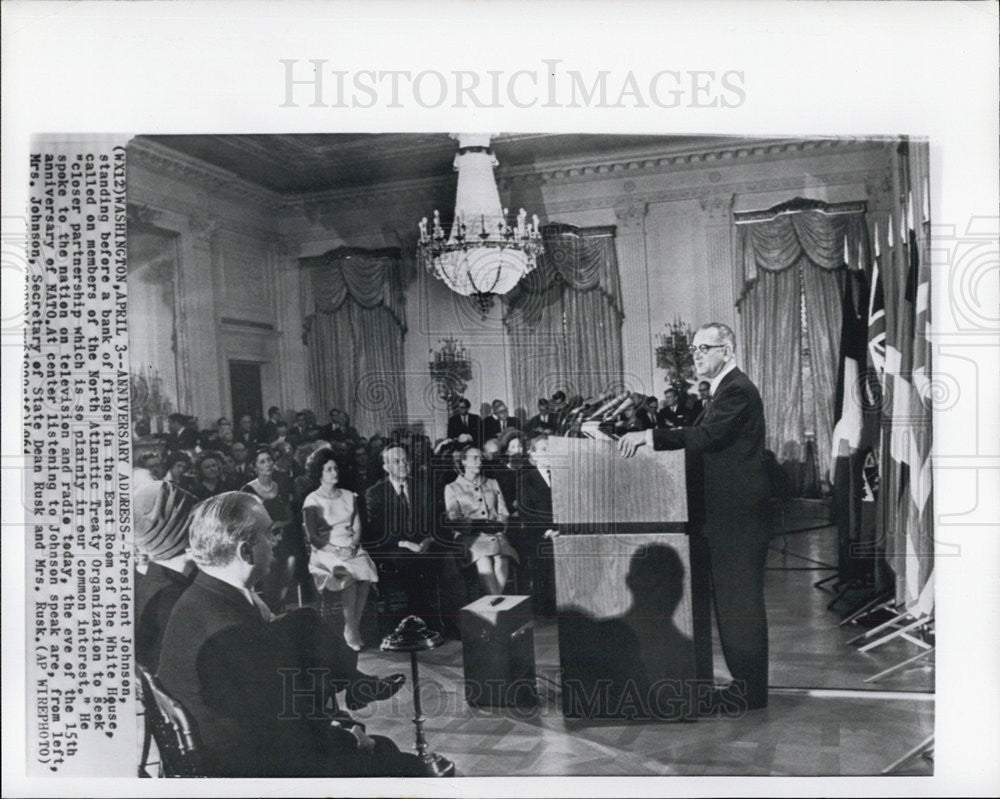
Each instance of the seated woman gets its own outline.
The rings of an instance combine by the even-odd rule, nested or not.
[[[256,495],[262,502],[272,520],[271,534],[277,543],[274,550],[275,562],[268,574],[264,588],[264,599],[272,609],[278,611],[282,609],[288,591],[295,583],[296,564],[308,559],[308,549],[301,531],[294,529],[291,505],[291,487],[287,479],[275,469],[275,462],[271,449],[267,447],[262,447],[257,450],[252,463],[256,477],[242,486],[239,491]]]
[[[469,561],[475,565],[484,589],[489,594],[502,594],[508,577],[510,559],[518,560],[518,555],[503,532],[509,513],[497,482],[482,475],[482,453],[477,447],[470,446],[462,450],[460,462],[463,471],[454,481],[446,486],[444,494],[447,518],[452,522],[459,522],[454,536],[462,538]]]
[[[359,652],[363,647],[360,631],[360,623],[371,583],[378,580],[376,568],[370,557],[360,546],[361,528],[356,495],[338,486],[338,467],[333,450],[322,450],[316,452],[311,464],[314,479],[320,486],[306,497],[302,508],[304,528],[312,546],[308,568],[325,603],[332,593],[339,592],[343,608],[345,642]]]
[[[195,461],[195,479],[186,488],[200,501],[225,492],[229,490],[223,474],[223,465],[221,455],[213,450],[208,450],[199,454]]]

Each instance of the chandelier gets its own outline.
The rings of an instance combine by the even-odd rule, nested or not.
[[[507,208],[502,208],[493,170],[499,163],[489,146],[490,134],[450,134],[460,144],[453,164],[458,176],[455,212],[449,234],[445,233],[439,212],[435,209],[431,228],[426,217],[419,222],[419,256],[424,266],[456,293],[472,297],[484,317],[492,306],[494,296],[508,293],[536,264],[536,259],[542,248],[537,215],[528,223],[525,209],[520,209],[516,219],[510,219]]]

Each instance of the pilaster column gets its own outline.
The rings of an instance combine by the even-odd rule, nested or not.
[[[277,330],[279,400],[283,410],[301,409],[309,406],[306,351],[302,341],[302,318],[301,287],[302,273],[297,262],[297,250],[287,238],[275,237],[269,243],[269,256],[274,288],[274,308]]]
[[[228,365],[219,362],[218,331],[216,318],[213,251],[213,244],[217,222],[192,215],[188,220],[187,229],[180,231],[180,260],[176,338],[181,411],[198,416],[204,425],[223,414],[223,409],[229,407],[228,398],[220,395],[226,381],[219,378],[227,373]]]
[[[717,192],[703,196],[700,200],[701,209],[707,213],[705,226],[708,288],[708,312],[710,318],[702,321],[719,321],[737,331],[735,302],[738,297],[739,285],[736,280],[738,266],[734,262],[732,211],[735,195],[731,193]]]
[[[618,257],[624,316],[622,331],[623,367],[626,387],[631,390],[651,394],[654,384],[653,323],[650,305],[645,223],[648,207],[646,202],[639,201],[614,209],[617,221],[616,248]]]

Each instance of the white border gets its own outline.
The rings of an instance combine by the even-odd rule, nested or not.
[[[687,133],[752,135],[913,134],[931,139],[932,211],[935,222],[963,226],[974,216],[996,217],[998,194],[997,4],[990,2],[798,3],[780,2],[434,2],[212,2],[76,3],[9,0],[3,3],[3,212],[6,236],[15,231],[25,208],[29,135],[44,132],[314,132],[400,130],[458,130]],[[1000,791],[998,668],[1000,664],[1000,535],[984,509],[964,541],[959,563],[939,563],[937,756],[934,778],[858,779],[484,779],[450,782],[295,781],[295,793],[458,795],[678,794],[987,795]],[[652,74],[661,69],[744,71],[747,102],[734,109],[586,109],[379,110],[281,109],[282,79],[278,58],[324,58],[344,69],[538,69],[543,58],[559,58],[571,68]],[[5,795],[171,795],[181,787],[172,782],[123,780],[24,780],[23,540],[7,526],[3,540],[3,791]],[[3,407],[4,523],[16,522],[20,436],[20,347],[6,329],[3,338]],[[278,795],[290,787],[271,780],[251,784],[198,781],[195,791],[214,795]],[[982,411],[981,463],[997,465],[1000,434],[995,403]],[[3,314],[8,323],[23,295],[16,263],[5,264]],[[964,510],[978,501],[972,484],[963,496],[936,496],[937,511]],[[970,421],[943,414],[936,420],[935,438],[945,440]],[[934,323],[947,320],[945,280],[935,282]],[[996,295],[994,263],[979,288],[986,298]],[[998,372],[997,348],[979,368]],[[996,331],[985,331],[975,340],[996,344]],[[996,487],[989,475],[979,489]]]

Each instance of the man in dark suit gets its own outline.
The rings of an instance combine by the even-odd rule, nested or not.
[[[673,428],[686,426],[690,423],[685,408],[680,405],[678,391],[672,387],[666,389],[664,393],[664,404],[659,410],[657,414],[657,427],[662,428]]]
[[[551,484],[551,469],[548,452],[549,443],[548,436],[543,434],[531,439],[528,449],[528,465],[521,470],[516,509],[519,523],[518,547],[522,564],[526,569],[530,579],[535,612],[544,615],[555,615],[555,586],[553,553],[551,540],[560,534],[554,523]]]
[[[266,576],[272,561],[271,520],[261,502],[249,493],[227,492],[200,503],[191,516],[190,550],[200,572],[176,604],[163,638],[157,675],[166,691],[192,715],[203,754],[203,776],[416,776],[424,773],[418,758],[401,753],[389,739],[368,736],[362,727],[346,717],[332,718],[323,711],[329,686],[323,674],[325,636],[316,635],[313,616],[289,616],[279,624],[251,588]]]
[[[491,403],[492,414],[483,421],[483,441],[502,436],[510,428],[520,429],[520,423],[518,418],[510,415],[506,405],[501,399],[496,399]]]
[[[461,398],[457,405],[457,412],[449,418],[447,428],[447,437],[463,444],[471,444],[477,447],[481,446],[483,438],[482,420],[478,415],[470,413],[471,404],[467,398]]]
[[[539,398],[538,403],[539,413],[532,417],[528,422],[525,429],[525,433],[529,438],[538,435],[555,433],[558,421],[555,415],[549,411],[549,401],[545,398]]]
[[[433,626],[437,626],[434,616],[434,586],[439,583],[441,590],[441,629],[451,637],[458,632],[454,621],[463,596],[464,586],[453,552],[435,539],[435,504],[431,494],[432,474],[428,471],[414,478],[407,450],[399,445],[389,445],[381,454],[385,477],[367,490],[365,497],[366,521],[364,535],[365,547],[377,564],[380,574],[388,581],[397,580],[406,595],[408,613],[420,616]]]
[[[700,455],[704,476],[704,520],[701,533],[707,543],[721,645],[734,683],[714,697],[714,708],[738,706],[752,709],[766,707],[768,696],[768,641],[763,589],[768,538],[767,518],[769,493],[765,461],[765,426],[760,392],[735,363],[735,335],[727,325],[709,322],[697,331],[691,348],[697,373],[710,383],[709,402],[696,426],[631,433],[620,439],[619,450],[629,457],[643,444],[656,449],[684,449],[690,454]]]

